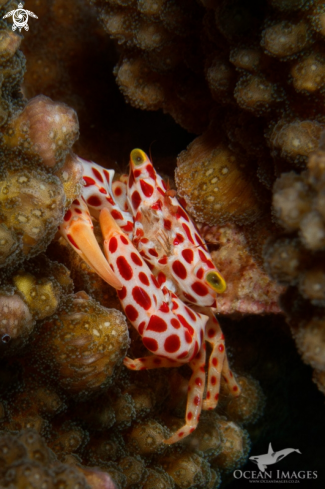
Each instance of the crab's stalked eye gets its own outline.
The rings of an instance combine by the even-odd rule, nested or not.
[[[206,274],[205,278],[207,283],[212,289],[218,293],[222,293],[225,292],[227,286],[225,281],[221,275],[218,272],[214,271],[210,271]]]
[[[130,155],[131,161],[135,166],[139,166],[143,164],[147,159],[146,155],[142,150],[138,149],[133,149]]]

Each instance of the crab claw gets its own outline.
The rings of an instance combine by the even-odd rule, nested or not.
[[[86,206],[81,199],[79,200],[75,200],[70,209],[65,215],[64,220],[59,229],[68,242],[88,265],[93,268],[102,279],[110,285],[117,289],[121,289],[122,285],[120,281],[113,272],[105,258],[93,233],[93,225]]]

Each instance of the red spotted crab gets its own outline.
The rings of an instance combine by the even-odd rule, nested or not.
[[[145,346],[152,354],[142,358],[133,359],[126,357],[123,362],[128,369],[139,370],[166,367],[178,367],[188,362],[193,372],[189,382],[185,425],[167,440],[167,444],[175,443],[193,432],[197,426],[201,409],[208,410],[214,409],[218,403],[221,374],[235,397],[240,394],[240,389],[229,367],[225,347],[224,337],[214,313],[217,294],[225,291],[226,283],[212,262],[206,246],[188,215],[171,190],[167,190],[165,183],[155,170],[147,155],[139,149],[131,151],[129,176],[113,182],[114,172],[77,157],[83,168],[84,185],[82,196],[74,201],[64,218],[60,231],[77,253],[108,283],[117,289],[117,293],[128,318],[141,336]],[[105,258],[93,233],[93,219],[98,220],[103,234]],[[206,341],[211,344],[211,353],[208,360],[206,386]]]

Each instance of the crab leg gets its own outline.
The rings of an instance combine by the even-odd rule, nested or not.
[[[230,370],[225,348],[225,339],[219,324],[211,309],[201,308],[209,318],[205,330],[205,340],[211,344],[212,350],[209,360],[206,398],[203,402],[203,410],[212,410],[217,406],[219,397],[221,374],[227,384],[231,393],[236,397],[240,395],[241,390],[231,370]]]
[[[93,232],[93,226],[91,218],[89,214],[88,209],[82,198],[75,200],[70,208],[66,213],[63,221],[59,227],[61,233],[73,248],[90,267],[92,267],[101,278],[116,289],[121,289],[122,285],[120,281],[109,266],[99,246]]]
[[[162,367],[167,368],[172,368],[181,366],[183,364],[174,360],[171,360],[166,358],[162,358],[156,355],[149,356],[136,359],[131,359],[127,357],[124,360],[124,365],[131,370],[145,370],[158,368]]]
[[[193,432],[196,428],[199,421],[200,415],[202,408],[202,401],[205,384],[205,370],[206,354],[205,343],[200,351],[190,363],[190,366],[192,370],[192,375],[189,382],[186,415],[186,424],[173,434],[169,439],[164,442],[167,444],[172,444],[181,440]]]

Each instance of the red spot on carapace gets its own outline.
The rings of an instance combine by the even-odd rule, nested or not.
[[[189,222],[189,219],[187,215],[183,209],[181,208],[183,207],[178,206],[178,208],[176,213],[176,217],[178,220],[181,216],[185,221]]]
[[[159,309],[161,312],[168,313],[169,311],[169,307],[167,303],[165,302],[163,302]]]
[[[145,325],[146,324],[145,321],[143,321],[139,324],[138,329],[138,331],[141,336],[142,336]]]
[[[153,274],[151,274],[151,279],[153,283],[157,289],[160,289],[160,286],[157,280]]]
[[[195,238],[197,242],[200,246],[205,247],[205,243],[202,240],[200,236],[196,233],[195,234]]]
[[[158,358],[155,358],[153,361],[154,364],[159,365],[162,363],[162,360]]]
[[[132,268],[127,261],[123,256],[119,256],[116,261],[117,266],[121,275],[124,279],[128,281],[129,279],[130,281],[133,276],[133,273]]]
[[[208,337],[210,338],[214,337],[216,333],[214,329],[212,328],[210,328],[207,333]]]
[[[134,182],[134,177],[132,169],[129,174],[128,183],[128,187],[131,188],[133,186]]]
[[[82,214],[82,210],[77,208],[75,208],[74,211],[79,214]]]
[[[158,276],[157,277],[158,283],[161,285],[166,282],[166,277],[164,273],[163,272],[159,272]]]
[[[149,184],[144,180],[141,179],[140,181],[140,185],[143,193],[146,197],[150,198],[152,195],[154,190],[153,186]]]
[[[147,286],[149,286],[149,282],[148,278],[146,274],[142,272],[139,273],[139,278],[142,283]]]
[[[176,329],[179,329],[180,328],[180,324],[178,320],[174,318],[172,318],[171,321],[172,326]]]
[[[114,254],[113,253],[117,250],[118,243],[116,237],[113,236],[110,240],[109,243],[109,249],[110,253]]]
[[[146,169],[150,177],[154,180],[156,180],[155,170],[154,169],[152,164],[148,164],[145,169]]]
[[[91,196],[87,199],[87,203],[92,206],[96,207],[101,206],[101,199],[99,197],[95,196]]]
[[[145,290],[142,287],[136,286],[132,289],[132,296],[136,303],[144,309],[147,310],[151,307],[151,300],[149,296]]]
[[[195,427],[192,427],[189,432],[192,433],[195,431]]]
[[[151,256],[158,257],[158,253],[157,252],[154,248],[150,248],[148,251],[148,252]]]
[[[200,387],[201,385],[202,387],[202,379],[198,377],[195,379],[195,384]]]
[[[123,244],[127,245],[129,244],[128,240],[125,236],[121,235],[120,234],[120,239]]]
[[[175,246],[184,242],[184,238],[181,234],[177,233],[175,239],[174,237],[173,245],[175,245]]]
[[[104,182],[103,178],[101,174],[96,168],[92,167],[92,171],[94,175],[99,181],[103,183]]]
[[[200,404],[201,400],[202,399],[198,396],[196,396],[193,401],[193,403],[197,406]]]
[[[184,334],[185,340],[188,344],[191,344],[192,340],[192,337],[187,330]]]
[[[208,294],[209,291],[208,291],[207,287],[203,284],[199,282],[194,282],[191,287],[196,294],[202,297]]]
[[[85,187],[88,187],[96,184],[95,180],[89,177],[85,176],[84,175],[83,179],[85,183]]]
[[[140,195],[138,191],[136,189],[132,194],[131,198],[132,204],[135,210],[137,210],[142,200]]]
[[[217,381],[217,378],[214,376],[212,376],[211,379],[211,383],[212,385],[216,385]]]
[[[186,234],[189,241],[193,244],[194,244],[194,241],[192,237],[191,232],[187,224],[186,223],[182,223],[182,226],[185,231]]]
[[[194,258],[194,254],[192,250],[190,249],[186,249],[182,251],[182,255],[184,259],[185,259],[187,263],[191,264]]]
[[[131,259],[135,265],[142,266],[142,261],[140,257],[134,252],[131,252]]]
[[[151,338],[149,338],[145,337],[144,339],[143,337],[143,343],[146,348],[150,351],[155,352],[158,350],[158,343],[155,339]]]
[[[111,196],[110,195],[106,196],[107,203],[108,201],[111,205],[115,205],[115,204]]]
[[[79,250],[79,248],[75,241],[74,240],[71,235],[67,234],[67,237],[70,242],[75,248]]]
[[[178,435],[179,438],[183,436],[184,434],[184,432],[179,432]]]
[[[189,412],[187,415],[187,419],[190,421],[191,420],[193,416],[192,412]]]
[[[224,346],[223,345],[219,345],[218,350],[221,352],[225,351],[224,350]]]
[[[172,268],[176,276],[183,280],[186,279],[187,275],[187,272],[185,267],[179,260],[175,260],[172,265]]]
[[[70,210],[68,210],[65,215],[64,218],[64,219],[66,222],[69,221],[72,215],[72,211]]]
[[[204,272],[203,268],[199,268],[196,274],[197,278],[201,280],[203,278]]]
[[[135,171],[134,169],[133,175],[134,173],[134,178],[138,178],[141,174],[142,173],[141,170],[137,169]]]
[[[195,304],[196,302],[197,304],[197,300],[191,295],[185,292],[183,292],[184,297],[190,302]]]
[[[158,199],[151,207],[153,210],[160,210],[162,209],[162,205],[161,200]]]
[[[196,321],[197,317],[196,319],[196,316],[192,310],[185,306],[185,309],[188,314],[193,321]]]
[[[219,397],[219,393],[215,395],[215,400],[218,401]]]
[[[117,291],[117,294],[120,300],[126,299],[125,298],[127,294],[127,290],[125,286],[123,286],[122,289]]]
[[[143,230],[140,228],[139,227],[136,231],[136,236],[141,238],[144,234]]]
[[[177,356],[177,359],[182,359],[187,357],[189,352],[187,351],[186,351],[182,353]]]
[[[192,337],[194,334],[194,330],[193,328],[186,320],[181,314],[178,314],[177,316],[182,325],[186,328],[191,335]]]
[[[149,330],[161,333],[167,330],[167,324],[164,320],[159,317],[155,315],[152,315],[150,318],[148,325],[147,330]]]
[[[211,395],[210,391],[207,391],[206,398],[209,399],[210,399]]]
[[[213,358],[212,360],[212,364],[215,368],[217,366],[218,362],[217,358]]]
[[[119,197],[122,193],[122,189],[120,187],[116,186],[114,189],[114,192],[115,196]]]
[[[211,260],[209,259],[208,258],[202,250],[199,250],[199,254],[200,258],[204,263],[208,265],[209,268],[215,268],[215,267]]]
[[[178,335],[174,334],[167,337],[164,343],[164,347],[167,353],[174,353],[180,349],[181,343]]]
[[[121,220],[123,219],[122,213],[115,209],[114,209],[111,211],[111,215],[114,219]]]
[[[138,316],[138,312],[137,311],[133,305],[127,305],[125,308],[125,312],[128,318],[131,322],[136,320]]]
[[[164,219],[164,228],[167,230],[171,230],[172,224],[170,220],[166,219]]]
[[[233,389],[234,392],[237,392],[238,391],[238,387],[236,386],[234,386]]]
[[[168,260],[168,258],[169,257],[165,256],[164,257],[158,260],[158,263],[163,265],[167,264]]]
[[[73,202],[74,205],[80,205],[80,201],[77,199],[76,198]]]
[[[107,194],[107,192],[105,188],[104,187],[100,187],[99,190],[99,192],[103,194]]]
[[[104,169],[103,172],[105,176],[106,180],[109,185],[110,182],[110,175],[108,171]],[[118,186],[117,188],[119,188]],[[117,193],[116,195],[118,195]]]
[[[140,240],[142,244],[143,242],[145,244],[149,242],[148,238],[143,238]]]

